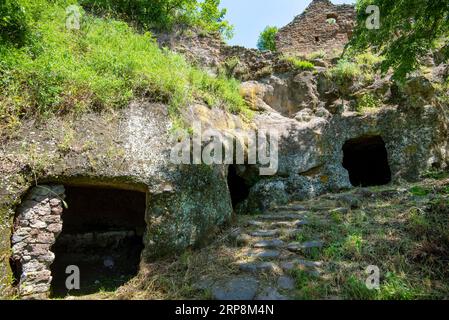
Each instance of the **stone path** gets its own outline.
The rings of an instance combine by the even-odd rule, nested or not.
[[[299,269],[312,275],[318,276],[322,273],[323,263],[319,261],[309,261],[302,258],[305,252],[312,249],[319,250],[323,247],[324,243],[318,239],[306,242],[298,242],[297,239],[303,226],[310,223],[308,218],[311,213],[306,207],[297,204],[290,205],[276,208],[262,215],[252,216],[251,220],[240,223],[240,227],[231,233],[231,244],[245,252],[243,261],[237,263],[241,274],[216,283],[212,289],[212,298],[220,300],[236,299],[241,296],[257,300],[279,300],[294,299],[295,281],[290,274],[295,269]],[[246,220],[242,216],[240,220]]]

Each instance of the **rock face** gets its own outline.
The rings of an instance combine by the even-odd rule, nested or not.
[[[188,247],[202,244],[212,235],[216,228],[229,220],[233,211],[226,179],[227,169],[226,165],[176,165],[170,159],[170,152],[175,142],[170,131],[172,125],[165,105],[142,102],[135,102],[125,109],[115,114],[104,115],[92,113],[73,119],[52,118],[44,123],[28,123],[18,137],[5,143],[0,154],[0,216],[1,220],[0,237],[0,297],[11,293],[11,270],[9,264],[13,220],[21,226],[14,235],[11,245],[16,245],[14,253],[18,259],[38,259],[43,265],[26,271],[41,271],[40,267],[48,266],[54,258],[49,250],[56,235],[61,229],[56,215],[52,215],[53,223],[48,220],[47,211],[52,209],[55,214],[60,212],[59,201],[56,207],[50,207],[57,201],[49,196],[45,203],[30,204],[25,196],[35,184],[54,186],[58,185],[107,187],[145,192],[147,196],[146,220],[147,226],[143,240],[145,245],[142,255],[143,261],[182,251]],[[238,117],[228,115],[225,122],[222,111],[208,109],[198,112],[198,107],[192,107],[192,113],[211,119],[210,126],[240,126],[232,121]],[[37,231],[40,244],[35,256],[30,256],[27,251],[20,251],[18,247],[24,245],[21,238]],[[51,275],[47,272],[40,274],[38,280],[25,280],[20,292],[34,294],[35,290],[27,291],[28,284],[37,281],[46,290]],[[26,220],[31,211],[38,211],[43,214]],[[34,188],[31,193],[34,198]],[[24,210],[29,207],[33,210]]]
[[[62,225],[61,214],[63,210],[62,200],[64,197],[64,186],[48,186],[42,185],[32,189],[17,210],[18,214],[15,222],[16,226],[11,240],[12,248],[12,260],[17,269],[20,273],[19,288],[19,293],[22,298],[47,298],[49,293],[52,278],[50,267],[54,260],[55,256],[50,250],[62,229]]]
[[[328,54],[334,54],[341,51],[351,37],[355,21],[356,14],[355,9],[352,5],[334,5],[328,0],[314,0],[304,12],[298,16],[288,25],[280,29],[276,39],[276,46],[278,51],[284,54],[291,55],[306,55],[320,51],[324,51]]]
[[[355,82],[350,85],[333,81],[324,72],[319,71],[315,74],[302,71],[291,72],[273,75],[264,79],[249,82],[242,85],[247,91],[250,87],[256,94],[256,101],[262,111],[256,114],[254,121],[260,130],[275,130],[279,135],[279,168],[276,176],[259,180],[251,188],[249,197],[244,204],[249,212],[259,212],[276,205],[281,205],[291,201],[301,200],[327,192],[358,186],[351,183],[349,169],[345,164],[352,155],[347,151],[349,143],[358,144],[356,149],[362,154],[369,151],[370,140],[379,140],[385,151],[385,159],[371,160],[365,157],[366,164],[358,163],[363,172],[378,171],[377,165],[382,161],[386,163],[388,174],[384,182],[417,181],[427,170],[447,168],[449,163],[448,127],[449,121],[447,108],[435,99],[435,86],[432,81],[422,76],[412,77],[399,91],[388,78],[374,81],[370,86]],[[379,106],[367,112],[360,112],[353,107],[357,102],[357,96],[368,93],[379,95]],[[346,101],[338,97],[343,96],[354,101]],[[382,90],[377,90],[377,83],[381,83]],[[328,94],[331,90],[336,94]],[[326,81],[331,82],[329,87]]]

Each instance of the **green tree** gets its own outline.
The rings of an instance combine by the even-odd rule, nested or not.
[[[347,48],[347,53],[364,51],[369,48],[385,58],[380,67],[385,74],[392,67],[396,79],[405,79],[408,73],[418,68],[420,59],[431,50],[437,48],[449,34],[449,0],[358,0],[356,4],[357,14],[357,25],[352,39]],[[371,12],[366,12],[369,5],[376,5],[380,10],[380,28],[376,29],[367,28],[367,22],[370,18]],[[448,50],[442,50],[447,59],[449,55]]]
[[[259,50],[263,51],[268,50],[272,51],[276,51],[276,41],[275,43],[276,36],[278,32],[278,28],[274,26],[267,26],[261,33],[258,40],[257,46]]]
[[[7,42],[11,42],[19,45],[22,44],[25,38],[28,27],[27,19],[25,14],[25,10],[19,1],[15,0],[0,0],[0,40]]]
[[[220,32],[226,36],[232,35],[232,27],[224,18],[226,14],[226,9],[219,9],[220,0],[118,0],[80,0],[80,2],[86,9],[91,10],[97,13],[108,14],[133,22],[146,29],[151,29],[166,30],[171,28],[175,25],[197,26],[208,32]]]

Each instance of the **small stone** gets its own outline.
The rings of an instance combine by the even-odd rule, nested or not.
[[[55,207],[51,208],[51,214],[54,215],[61,215],[63,211],[63,208],[60,206]]]
[[[47,230],[55,234],[57,234],[61,232],[62,230],[62,223],[56,223],[48,225]]]
[[[54,244],[55,240],[55,237],[53,233],[49,232],[42,232],[37,236],[36,241],[37,243],[46,244]]]
[[[29,237],[29,233],[28,235],[19,236],[21,235],[14,234],[11,239],[12,244],[14,245],[19,243],[23,241]]]
[[[276,250],[260,250],[258,251],[250,251],[248,254],[249,257],[259,258],[263,259],[270,258],[276,258],[280,256],[280,252]]]
[[[45,255],[49,252],[50,246],[51,245],[45,244],[34,244],[32,245],[31,246],[32,250],[31,252],[33,256],[38,256]]]
[[[61,201],[60,199],[54,198],[52,200],[51,198],[49,202],[51,207],[55,207],[60,206],[62,202]]]
[[[212,289],[212,294],[214,299],[219,300],[253,300],[257,292],[258,288],[258,282],[255,278],[251,277],[239,277],[233,279],[221,282],[215,285]]]
[[[61,218],[59,216],[55,215],[49,215],[42,217],[42,221],[46,222],[48,224],[59,223],[61,222]]]
[[[278,278],[277,284],[279,287],[280,288],[286,290],[293,290],[295,287],[295,283],[294,279],[288,276],[282,276]]]
[[[15,233],[14,234],[18,236],[28,236],[32,229],[29,227],[22,227],[18,229],[17,229]]]
[[[47,227],[47,224],[44,222],[39,220],[35,220],[30,223],[30,227],[33,228],[39,229],[43,229]]]
[[[26,273],[26,280],[27,282],[40,283],[45,283],[49,284],[50,283],[52,278],[51,275],[51,271],[49,270],[43,270],[39,271]]]
[[[47,203],[44,205],[42,205],[42,204],[36,207],[35,208],[35,213],[41,217],[45,216],[51,213],[51,208],[49,204]]]
[[[254,243],[253,247],[256,248],[279,248],[283,246],[284,244],[284,242],[282,240],[278,239],[274,239],[270,240],[262,240],[255,243]]]
[[[23,274],[25,274],[26,276],[27,273],[34,272],[46,269],[46,265],[40,262],[36,261],[31,261],[31,262],[23,264],[22,269]]]

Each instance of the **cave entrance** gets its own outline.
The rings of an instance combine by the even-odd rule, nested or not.
[[[228,173],[227,180],[232,202],[233,209],[235,209],[237,205],[245,200],[249,195],[249,187],[246,182],[242,177],[238,175],[238,170],[239,170],[238,166],[234,165],[230,165],[228,169]]]
[[[375,186],[388,184],[391,180],[391,173],[388,161],[388,154],[383,139],[379,136],[367,136],[349,140],[345,143],[343,147],[344,158],[343,163],[344,168],[348,170],[351,184],[354,186],[363,186],[361,187]]]
[[[55,260],[51,266],[52,276],[51,292],[53,297],[62,297],[68,294],[65,283],[68,276],[65,269],[69,266],[78,266],[80,273],[80,290],[71,290],[70,295],[84,295],[103,291],[113,291],[138,273],[140,258],[143,247],[143,234],[145,230],[145,219],[146,197],[145,193],[123,190],[77,187],[66,187],[66,196],[65,200],[68,206],[62,214],[63,226],[62,230],[51,250],[55,255]]]

